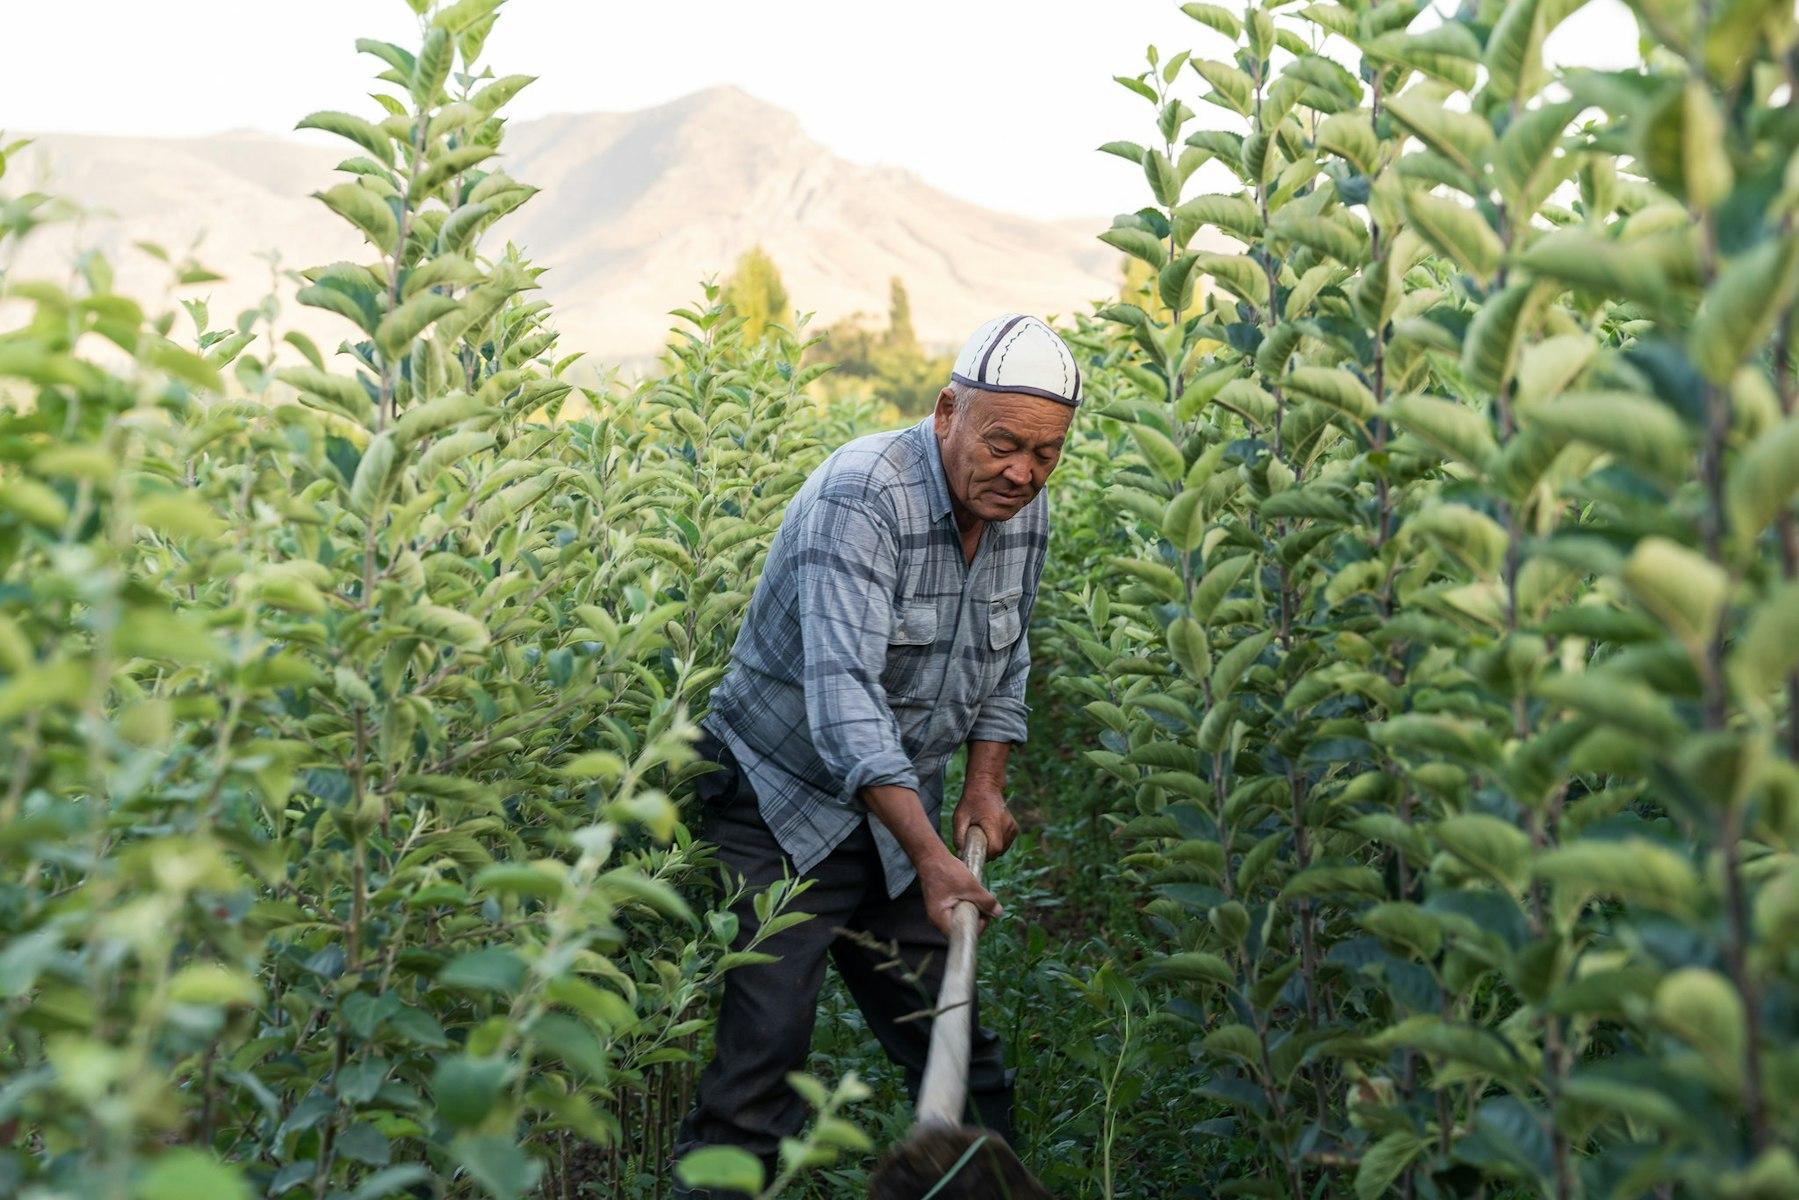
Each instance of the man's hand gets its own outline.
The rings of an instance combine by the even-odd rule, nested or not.
[[[1018,827],[1007,806],[1003,794],[996,788],[971,782],[965,788],[953,815],[953,832],[956,850],[959,854],[964,847],[969,827],[978,825],[985,832],[987,843],[987,858],[999,858],[1018,834]]]
[[[1003,908],[996,898],[982,886],[964,864],[945,852],[928,860],[919,870],[919,878],[927,917],[947,938],[951,932],[951,916],[957,904],[965,900],[974,903],[980,915],[979,929],[984,931],[989,920],[1003,915]]]

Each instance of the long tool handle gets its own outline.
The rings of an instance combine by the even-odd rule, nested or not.
[[[917,1105],[916,1125],[961,1123],[966,1096],[971,1041],[976,941],[979,933],[979,909],[970,901],[961,901],[952,910],[948,955]],[[987,844],[983,829],[971,825],[965,839],[961,860],[979,882],[986,860]]]

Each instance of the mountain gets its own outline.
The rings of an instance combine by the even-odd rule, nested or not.
[[[670,322],[667,311],[696,301],[703,276],[724,277],[741,251],[759,243],[776,262],[797,308],[816,312],[815,327],[859,311],[884,319],[891,277],[905,281],[921,341],[952,347],[989,316],[1007,310],[1066,315],[1116,292],[1119,256],[1094,238],[1107,222],[1046,222],[1000,213],[951,197],[904,170],[849,163],[808,138],[792,113],[725,86],[636,112],[567,114],[509,123],[502,163],[511,174],[544,190],[490,234],[490,250],[511,237],[542,267],[546,294],[558,307],[564,346],[614,360],[638,360],[656,353]],[[333,165],[351,152],[273,135],[233,132],[186,140],[42,134],[17,166],[36,185],[110,214],[42,238],[22,268],[62,269],[76,245],[106,249],[124,287],[152,296],[165,284],[168,270],[129,246],[150,239],[179,254],[199,236],[198,258],[228,281],[180,293],[211,292],[215,325],[256,301],[269,287],[268,249],[280,247],[283,268],[365,256],[353,235],[307,193],[330,185]],[[288,303],[283,319],[336,339],[342,329]]]

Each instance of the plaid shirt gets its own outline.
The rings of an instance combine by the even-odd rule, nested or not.
[[[1023,742],[1027,735],[1028,626],[1048,543],[1047,495],[1041,493],[1010,519],[986,526],[972,562],[966,560],[929,415],[913,427],[858,437],[835,451],[809,477],[785,511],[723,676],[700,723],[731,748],[758,798],[761,813],[797,870],[803,873],[825,857],[866,817],[879,847],[890,897],[906,889],[916,872],[894,837],[856,794],[869,785],[899,784],[916,790],[934,826],[941,810],[944,766],[960,744],[973,740]]]

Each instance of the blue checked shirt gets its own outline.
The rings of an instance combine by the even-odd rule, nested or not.
[[[881,855],[889,896],[898,896],[916,873],[897,841],[856,793],[869,785],[898,784],[916,790],[934,826],[941,811],[944,767],[959,745],[972,740],[1023,742],[1027,735],[1028,626],[1044,561],[1048,535],[1047,494],[1041,493],[1010,519],[986,526],[972,562],[965,560],[931,416],[909,428],[859,437],[836,450],[809,476],[784,513],[723,676],[700,723],[731,748],[759,800],[760,812],[798,872],[810,869],[867,819]]]

